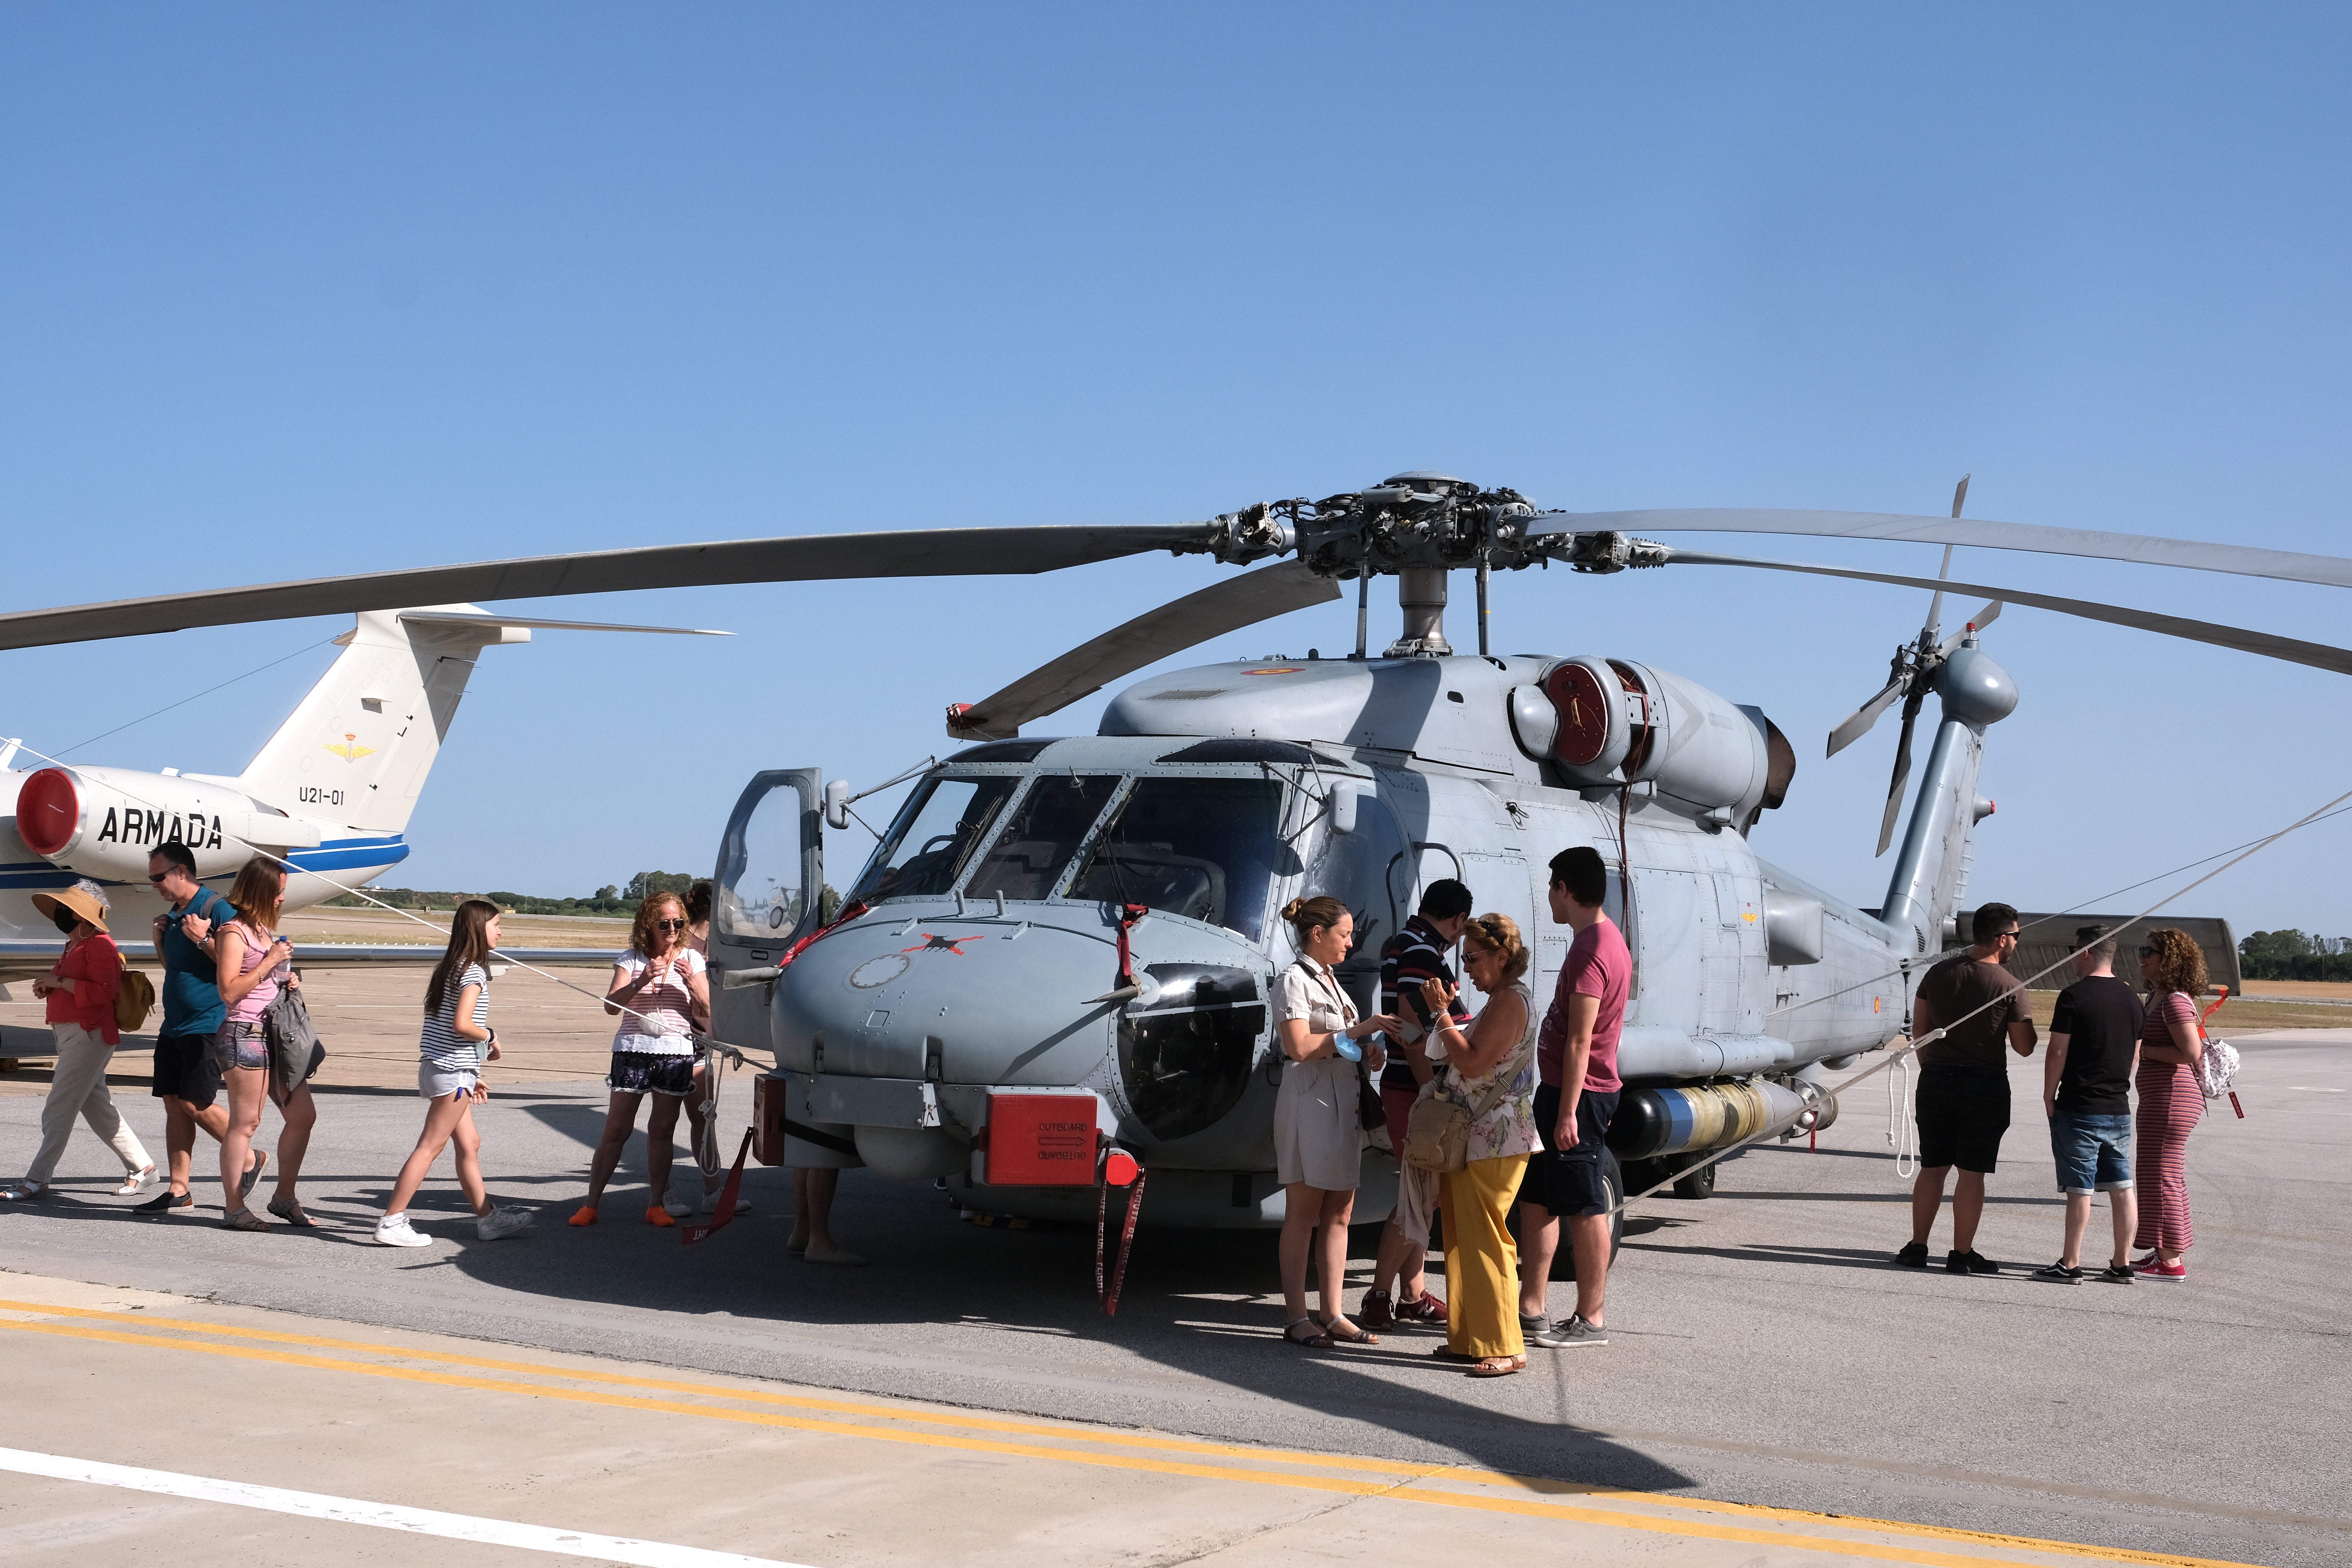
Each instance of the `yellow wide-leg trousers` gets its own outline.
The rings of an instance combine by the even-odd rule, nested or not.
[[[1517,1247],[1506,1226],[1529,1155],[1517,1154],[1468,1162],[1463,1169],[1442,1176],[1445,1274],[1449,1289],[1447,1341],[1453,1352],[1478,1357],[1517,1356],[1525,1352],[1518,1316],[1519,1284]]]

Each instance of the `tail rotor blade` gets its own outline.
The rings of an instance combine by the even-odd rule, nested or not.
[[[1902,805],[1911,763],[1911,747],[1915,723],[1921,706],[1921,696],[1916,693],[1906,705],[1902,720],[1894,770],[1883,816],[1881,831],[1875,854],[1883,856],[1890,844],[1895,825]]]
[[[1999,617],[2003,606],[2001,601],[1993,601],[1983,605],[1969,621],[1963,630],[1944,640],[1937,649],[1939,655],[1948,656],[1958,647],[1964,639],[1990,624]]]
[[[1880,717],[1904,692],[1906,682],[1899,674],[1880,692],[1833,729],[1829,737],[1826,754],[1832,757],[1869,731]]]

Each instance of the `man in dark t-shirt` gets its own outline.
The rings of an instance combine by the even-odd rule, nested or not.
[[[2059,1262],[2036,1271],[2036,1279],[2077,1284],[2084,1277],[2080,1256],[2095,1191],[2107,1193],[2114,1229],[2112,1261],[2100,1277],[2105,1281],[2131,1283],[2127,1252],[2137,1226],[2136,1200],[2129,1149],[2132,1133],[2129,1094],[2144,1019],[2143,1005],[2130,986],[2111,973],[2116,942],[2105,925],[2078,927],[2070,960],[2077,979],[2060,994],[2053,1009],[2042,1091],[2060,1188],[2065,1196],[2064,1247]]]
[[[2007,904],[1989,903],[1974,912],[1971,949],[1935,965],[1918,985],[1914,1006],[1914,1040],[1943,1028],[1944,1036],[1921,1048],[1916,1105],[1921,1167],[1913,1190],[1913,1238],[1895,1256],[1905,1267],[1926,1267],[1927,1240],[1941,1205],[1946,1178],[1955,1164],[1960,1168],[1953,1196],[1953,1246],[1946,1265],[1952,1273],[1996,1274],[2000,1267],[1973,1249],[1973,1239],[1982,1213],[1986,1176],[1995,1169],[1999,1145],[2011,1120],[2005,1048],[2030,1058],[2037,1040],[2022,984],[2003,967],[2018,942],[2018,913]]]
[[[150,857],[150,882],[170,907],[152,922],[152,947],[163,966],[163,1016],[152,1056],[152,1095],[164,1100],[168,1180],[164,1190],[131,1211],[163,1215],[194,1208],[189,1178],[196,1131],[200,1129],[219,1142],[228,1128],[228,1109],[220,1102],[224,1072],[212,1055],[213,1039],[226,1015],[215,972],[215,929],[236,914],[224,898],[197,881],[193,850],[177,840],[160,845]],[[244,1189],[248,1192],[265,1157],[255,1151]]]
[[[1434,1069],[1426,1050],[1433,1020],[1420,988],[1424,981],[1441,979],[1450,992],[1459,985],[1445,955],[1461,938],[1475,906],[1471,890],[1461,881],[1446,878],[1428,884],[1415,915],[1383,944],[1381,954],[1381,1011],[1402,1020],[1402,1027],[1393,1039],[1379,1089],[1393,1153],[1399,1167],[1400,1198],[1383,1231],[1371,1283],[1359,1312],[1365,1327],[1378,1331],[1405,1321],[1442,1324],[1446,1321],[1446,1302],[1426,1289],[1425,1263],[1430,1240],[1429,1217],[1434,1207],[1435,1175],[1412,1167],[1404,1160],[1407,1117]],[[1458,994],[1448,1009],[1455,1026],[1466,1026],[1471,1015]]]

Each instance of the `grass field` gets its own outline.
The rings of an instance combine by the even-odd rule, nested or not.
[[[2227,1001],[2208,1021],[2209,1031],[2223,1035],[2284,1028],[2352,1028],[2352,1005],[2331,1003],[2322,993],[2352,992],[2352,987],[2309,983],[2311,994],[2259,995]],[[2057,994],[2055,991],[2029,992],[2035,1018],[2046,1027]],[[2295,983],[2259,983],[2267,994]]]

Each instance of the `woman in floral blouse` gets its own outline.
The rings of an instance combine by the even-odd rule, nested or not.
[[[1471,1376],[1507,1376],[1528,1365],[1518,1316],[1517,1253],[1506,1225],[1528,1158],[1540,1146],[1531,1108],[1536,1079],[1535,1047],[1540,1017],[1525,978],[1531,958],[1515,921],[1498,913],[1475,918],[1463,933],[1465,974],[1486,996],[1486,1005],[1465,1031],[1449,1023],[1433,1032],[1449,1068],[1431,1088],[1474,1111],[1465,1167],[1442,1176],[1446,1277],[1452,1296],[1446,1348],[1435,1352],[1441,1359],[1468,1363]],[[1423,986],[1433,1017],[1444,1019],[1454,992],[1439,979]]]

